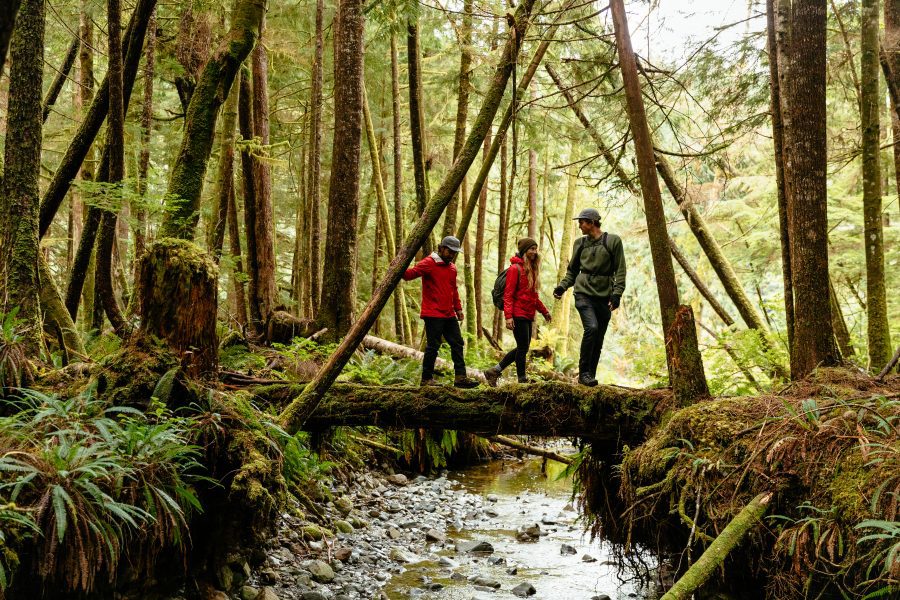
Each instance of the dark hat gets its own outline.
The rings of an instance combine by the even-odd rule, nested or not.
[[[527,250],[534,246],[538,246],[537,242],[533,239],[529,238],[523,238],[518,241],[517,245],[519,254],[524,255]]]
[[[584,208],[578,215],[574,220],[582,220],[597,221],[601,220],[601,217],[599,211],[593,208]]]
[[[440,246],[445,247],[450,250],[457,253],[461,253],[462,249],[461,244],[459,239],[453,236],[445,236],[441,241]]]

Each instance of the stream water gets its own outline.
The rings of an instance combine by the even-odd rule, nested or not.
[[[559,600],[589,600],[593,598],[620,600],[654,597],[638,582],[637,571],[618,565],[608,544],[590,541],[571,503],[571,480],[559,477],[563,467],[559,463],[547,462],[547,474],[541,471],[541,459],[520,461],[494,461],[449,474],[448,478],[459,493],[459,499],[472,495],[483,499],[479,509],[470,511],[464,519],[458,519],[447,531],[448,538],[458,544],[467,540],[488,542],[494,549],[489,555],[475,555],[460,551],[451,544],[426,560],[406,565],[405,570],[388,580],[383,590],[389,599],[430,598],[443,600],[495,598],[513,598],[516,586],[529,583],[536,591],[529,597]],[[517,529],[538,524],[541,534],[532,541],[522,541],[517,538]]]

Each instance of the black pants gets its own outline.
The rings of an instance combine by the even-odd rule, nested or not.
[[[526,377],[526,361],[532,335],[532,331],[533,321],[515,316],[513,334],[517,345],[515,349],[508,352],[499,363],[501,371],[514,362],[516,363],[516,368],[518,379],[523,381]]]
[[[466,372],[463,350],[464,344],[458,321],[454,318],[423,317],[426,336],[426,344],[423,363],[422,380],[433,379],[435,363],[442,340],[446,340],[450,347],[455,374],[464,376]]]
[[[578,292],[575,296],[575,306],[580,315],[584,331],[580,349],[579,368],[579,374],[587,373],[595,377],[598,364],[605,336],[611,316],[608,297],[589,296]]]

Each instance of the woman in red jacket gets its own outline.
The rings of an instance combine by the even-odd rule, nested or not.
[[[518,241],[518,253],[509,259],[511,264],[507,272],[504,296],[504,312],[507,328],[513,331],[516,344],[516,348],[507,353],[499,364],[485,371],[485,377],[491,386],[495,386],[503,370],[512,363],[516,362],[516,369],[519,383],[526,383],[526,360],[532,334],[532,327],[536,312],[540,312],[548,322],[552,320],[550,314],[538,296],[540,259],[536,240],[525,238]]]

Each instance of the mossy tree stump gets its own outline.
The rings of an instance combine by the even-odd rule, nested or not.
[[[191,242],[172,238],[163,238],[149,247],[139,261],[139,305],[142,318],[141,333],[158,337],[166,342],[181,358],[183,367],[189,376],[196,377],[217,369],[217,343],[216,326],[217,304],[217,267],[206,252]]]

